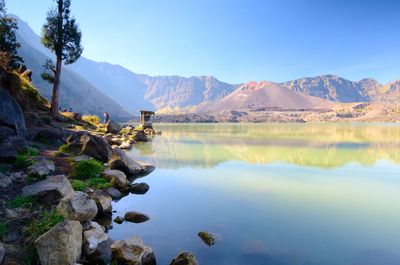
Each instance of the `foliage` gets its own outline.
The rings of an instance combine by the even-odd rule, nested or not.
[[[16,158],[13,162],[13,166],[17,169],[24,169],[30,166],[32,163],[30,159],[29,155],[23,154],[18,154]]]
[[[5,4],[4,0],[0,0],[0,56],[2,60],[0,63],[4,68],[9,69],[14,69],[18,68],[23,61],[21,57],[18,55],[17,50],[20,46],[16,38],[16,34],[15,33],[18,28],[15,19],[9,18],[6,11]]]
[[[38,202],[38,200],[36,196],[28,196],[24,197],[22,196],[18,196],[13,199],[7,202],[7,206],[11,208],[30,208]]]
[[[71,181],[71,184],[75,191],[83,191],[87,188],[91,187],[92,188],[100,189],[104,189],[108,188],[112,186],[110,182],[107,180],[101,177],[93,177],[95,178],[91,178],[84,180],[77,180],[75,179]]]
[[[1,223],[0,221],[0,239],[5,238],[3,237],[7,234],[8,226],[6,222],[2,221]]]
[[[75,179],[71,181],[71,185],[75,191],[83,191],[87,188],[88,188],[87,182],[86,181],[78,180]]]
[[[41,75],[41,78],[51,84],[54,84],[55,79],[54,75],[56,70],[53,62],[51,59],[48,59],[43,66],[45,70]]]
[[[67,144],[64,144],[59,147],[56,155],[57,155],[61,153],[71,153],[71,149],[70,151],[69,148]]]
[[[33,243],[29,243],[26,249],[26,263],[24,264],[28,265],[39,264],[39,259],[37,251],[35,245]]]
[[[94,115],[83,115],[82,117],[82,121],[83,120],[94,125],[98,125],[100,122],[100,118],[98,116]]]
[[[48,231],[53,227],[64,220],[63,216],[55,209],[51,209],[53,210],[43,212],[39,219],[34,219],[30,224],[27,229],[28,233],[34,238],[36,239],[37,238]]]
[[[142,126],[141,124],[137,126],[133,129],[136,131],[140,131],[144,130],[143,124]]]
[[[27,180],[29,184],[33,183],[46,179],[46,176],[44,175],[40,176],[36,175],[29,175],[27,178]]]
[[[77,162],[73,167],[73,176],[82,179],[96,178],[104,169],[104,167],[102,163],[92,158],[90,159]]]

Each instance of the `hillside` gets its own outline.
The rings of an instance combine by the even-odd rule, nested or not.
[[[330,102],[322,99],[297,93],[287,88],[271,82],[264,81],[262,82],[250,82],[243,85],[227,96],[223,98],[207,104],[200,105],[194,112],[220,112],[238,110],[248,110],[257,111],[276,108],[279,109],[291,109],[295,110],[310,109],[327,109],[331,104]]]

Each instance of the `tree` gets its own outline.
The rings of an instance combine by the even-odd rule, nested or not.
[[[7,69],[15,69],[19,67],[23,61],[21,57],[18,55],[17,50],[20,46],[16,38],[16,34],[15,33],[18,28],[15,19],[8,17],[7,14],[4,0],[0,0],[0,52],[1,66]]]
[[[53,87],[50,112],[53,117],[58,114],[59,104],[59,91],[61,76],[62,63],[71,64],[77,61],[81,55],[83,50],[81,43],[81,33],[74,18],[70,17],[70,8],[71,0],[55,0],[56,4],[56,7],[51,9],[47,14],[46,23],[43,27],[41,41],[43,45],[56,54],[56,66],[49,69],[54,69],[54,74]]]

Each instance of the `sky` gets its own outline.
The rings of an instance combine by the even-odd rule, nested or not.
[[[307,76],[313,76],[323,74],[334,74],[356,81],[366,77],[372,77],[383,83],[400,78],[400,1],[392,0],[346,0],[189,0],[72,0],[71,9],[83,34],[84,56],[92,60],[108,62],[121,65],[137,73],[153,75],[178,75],[183,76],[212,75],[223,81],[231,83],[242,83],[251,80],[259,81],[264,80],[280,82]],[[48,9],[55,4],[53,0],[6,0],[8,12],[15,14],[28,23],[39,35]]]

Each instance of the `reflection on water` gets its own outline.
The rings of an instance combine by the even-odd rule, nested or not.
[[[156,130],[162,130],[162,136],[156,137],[152,143],[140,144],[129,154],[133,157],[139,156],[156,164],[156,171],[143,179],[152,187],[146,195],[130,195],[114,203],[115,217],[131,210],[140,211],[150,215],[150,221],[140,224],[124,223],[120,225],[114,223],[110,234],[113,239],[121,239],[133,235],[139,235],[154,248],[159,264],[169,264],[175,254],[182,250],[193,251],[201,264],[214,265],[389,265],[400,265],[400,127],[387,125],[309,124],[300,125],[286,124],[248,124],[226,125],[158,125]],[[206,247],[196,235],[200,230],[209,230],[219,238],[213,247]]]

